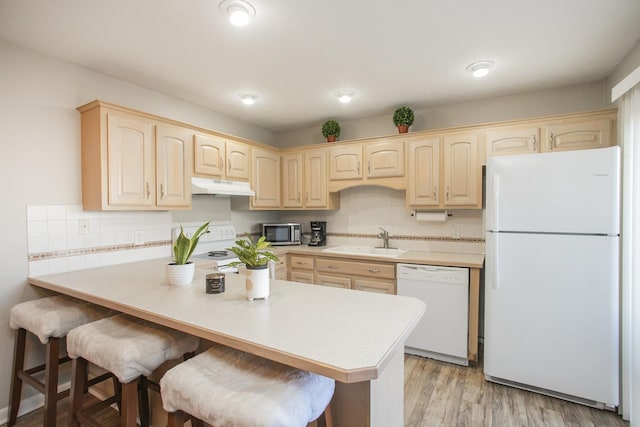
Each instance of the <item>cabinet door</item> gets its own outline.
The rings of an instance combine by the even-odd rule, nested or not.
[[[304,272],[291,270],[289,274],[289,279],[290,281],[303,283],[309,284],[313,284],[314,282],[314,276],[313,272]]]
[[[408,183],[407,192],[408,204],[412,206],[420,206],[437,207],[440,203],[440,138],[427,138],[425,139],[412,140],[407,143]]]
[[[294,255],[289,255],[289,268],[293,269],[297,269],[314,270],[314,259],[313,257]]]
[[[479,165],[477,143],[477,135],[474,133],[461,134],[445,136],[443,145],[444,157],[444,206],[477,206],[480,196],[481,170]]]
[[[486,155],[490,156],[537,153],[540,149],[540,127],[511,127],[509,128],[499,128],[486,131]]]
[[[304,153],[304,172],[305,206],[308,208],[323,208],[327,206],[327,199],[328,195],[327,180],[326,153],[324,149],[311,150]]]
[[[253,149],[252,174],[252,187],[256,194],[252,198],[252,207],[259,208],[278,208],[280,205],[280,155],[276,152],[259,149]]]
[[[356,145],[352,145],[340,147],[332,147],[330,150],[330,180],[360,179],[363,177],[361,168],[362,158],[362,147],[361,143]]]
[[[365,145],[365,157],[367,160],[367,178],[392,177],[404,176],[404,141],[379,141],[381,142],[370,143]]]
[[[549,124],[546,128],[546,143],[542,146],[542,151],[562,151],[601,148],[611,146],[611,119],[599,119],[587,121],[569,123]]]
[[[303,155],[301,154],[291,154],[282,156],[282,183],[283,187],[282,196],[282,206],[286,208],[298,208],[303,206],[302,194],[303,176]]]
[[[225,171],[224,165],[225,157],[225,141],[221,139],[211,135],[196,134],[194,138],[194,173],[220,177],[224,175]]]
[[[355,279],[354,284],[354,289],[362,291],[374,292],[395,295],[396,293],[395,286],[395,282],[389,281],[377,281],[361,279]]]
[[[249,179],[250,173],[250,157],[249,146],[241,143],[227,140],[226,143],[226,165],[225,174],[227,178],[238,179],[245,181]]]
[[[157,205],[163,207],[188,207],[191,203],[191,191],[190,187],[191,173],[189,158],[189,147],[194,134],[187,129],[175,126],[165,125],[157,125],[156,130],[156,171],[157,175],[156,194]]]
[[[108,112],[107,119],[108,186],[109,205],[120,206],[145,207],[151,207],[155,205],[155,167],[153,133],[152,123],[145,119],[121,113]]]
[[[351,288],[351,279],[348,277],[341,277],[326,275],[318,274],[317,277],[316,284],[320,285],[340,288],[349,289]]]

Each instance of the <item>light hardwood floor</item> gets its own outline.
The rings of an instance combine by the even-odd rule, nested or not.
[[[629,427],[629,423],[625,422],[616,414],[513,388],[491,383],[484,380],[481,366],[471,367],[463,367],[419,357],[407,355],[405,359],[405,427],[436,427],[440,426],[453,427],[469,426],[474,427],[536,427],[540,426],[553,427]],[[17,427],[42,427],[41,410],[23,416],[18,419]],[[58,426],[66,426],[66,399],[59,404]],[[105,415],[103,419],[109,427],[118,425],[117,415],[112,413]]]

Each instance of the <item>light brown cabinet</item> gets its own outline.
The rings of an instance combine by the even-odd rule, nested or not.
[[[568,122],[550,123],[545,128],[545,143],[541,146],[542,151],[562,151],[601,148],[611,146],[612,120],[605,118],[601,119],[587,120],[575,122]]]
[[[336,209],[339,205],[339,194],[329,194],[327,183],[327,153],[325,149],[312,149],[301,152],[285,154],[282,157],[282,207],[294,209]]]
[[[540,127],[530,126],[512,126],[508,127],[491,129],[487,130],[485,134],[486,146],[486,156],[492,156],[537,153],[540,149]]]
[[[251,197],[251,208],[267,208],[278,209],[280,206],[280,154],[276,151],[254,148],[252,154],[251,183],[256,195]]]
[[[190,180],[191,176],[191,156],[190,145],[193,133],[190,129],[163,123],[141,114],[139,115],[99,101],[95,101],[77,109],[81,112],[82,134],[82,157],[83,209],[88,210],[150,210],[189,209],[191,202]]]
[[[436,209],[449,208],[462,208],[469,209],[482,208],[481,189],[482,179],[479,159],[477,135],[474,131],[465,133],[445,134],[441,136],[426,138],[416,138],[407,142],[407,161],[408,165],[407,202],[410,206]]]
[[[396,285],[395,264],[375,261],[356,261],[319,256],[308,256],[289,254],[289,280],[348,289],[354,289],[372,292],[380,292],[392,294],[396,294]]]
[[[369,142],[333,147],[329,150],[329,190],[333,192],[359,185],[382,185],[397,189],[402,189],[406,188],[404,177],[405,173],[404,162],[404,140],[379,140]]]
[[[221,138],[215,135],[200,133],[196,133],[194,140],[194,174],[203,176],[246,181],[249,179],[250,167],[250,147],[242,143]]]

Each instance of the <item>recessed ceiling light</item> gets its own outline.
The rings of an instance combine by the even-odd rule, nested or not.
[[[251,94],[244,94],[240,96],[240,97],[242,101],[245,105],[252,105],[257,101],[258,97],[257,95]]]
[[[337,92],[336,91],[335,95],[339,100],[339,101],[343,103],[347,103],[351,101],[351,99],[355,96],[355,92],[348,90],[341,90]]]
[[[489,72],[490,68],[494,67],[494,62],[489,60],[481,60],[483,61],[478,61],[471,64],[467,66],[466,70],[472,73],[474,77],[479,78],[486,76]]]
[[[223,0],[219,5],[220,12],[227,15],[231,23],[236,26],[245,26],[254,17],[256,12],[254,7],[246,1],[242,0]]]

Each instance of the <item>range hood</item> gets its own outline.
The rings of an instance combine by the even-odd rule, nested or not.
[[[248,182],[232,181],[217,179],[212,179],[196,177],[192,177],[192,194],[206,194],[254,196],[255,192],[250,187]]]

